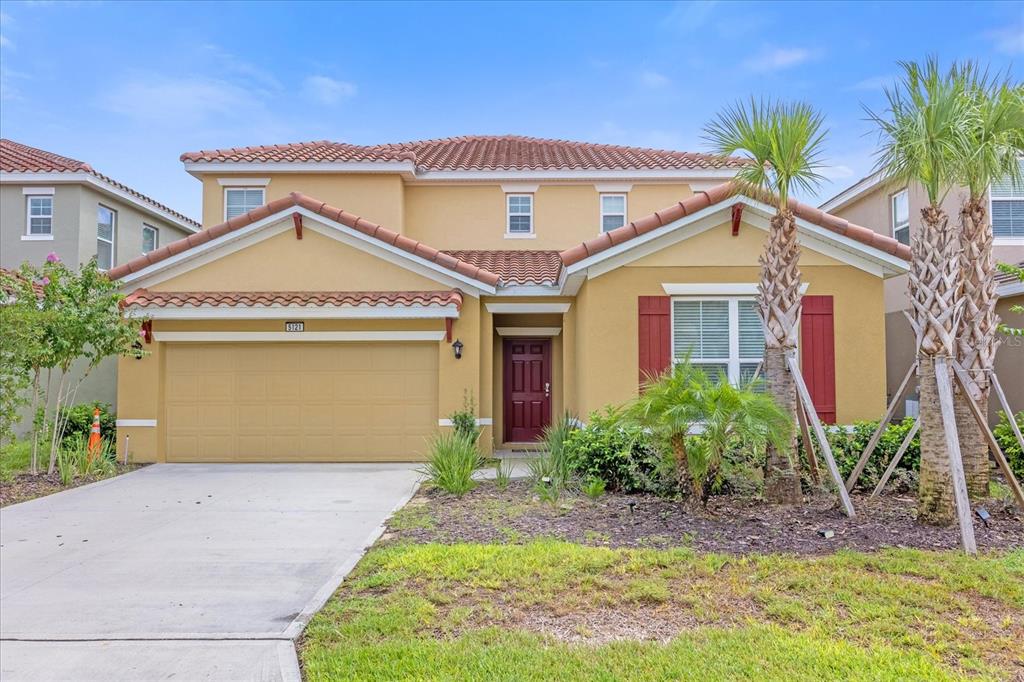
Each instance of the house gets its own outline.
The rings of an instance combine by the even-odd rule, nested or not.
[[[481,426],[483,450],[517,447],[534,442],[555,414],[586,414],[635,397],[645,373],[661,371],[682,356],[739,380],[758,372],[764,340],[753,302],[759,271],[758,261],[773,209],[755,198],[735,194],[730,179],[740,161],[690,153],[510,136],[473,136],[372,146],[321,142],[191,152],[181,156],[186,170],[203,183],[203,231],[112,268],[127,295],[126,314],[145,318],[147,356],[119,362],[119,448],[140,461],[348,461],[420,459],[427,441],[471,397]],[[806,287],[801,352],[804,371],[819,412],[830,422],[877,418],[885,408],[885,281],[905,274],[910,249],[891,238],[795,201]]]
[[[821,210],[869,227],[908,246],[918,227],[920,212],[928,203],[924,189],[917,185],[905,186],[885,182],[881,173],[874,173],[852,185],[821,205]],[[914,360],[916,351],[915,338],[905,313],[910,308],[907,275],[889,278],[885,283],[887,390],[890,396],[898,390],[899,384]],[[997,183],[990,192],[989,209],[994,236],[993,251],[996,262],[1015,263],[1024,260],[1024,190],[1014,187],[1009,183]],[[1011,396],[1011,408],[1024,410],[1024,354],[1024,345],[1019,338],[1006,338],[997,352],[995,368],[1001,384]],[[1001,298],[996,312],[1006,320],[1011,319],[1011,296],[1020,297],[1019,287],[1004,280],[997,291]],[[951,220],[957,221],[966,189],[957,187],[946,195],[941,205]],[[917,391],[911,391],[897,409],[896,416],[916,415]],[[990,416],[995,418],[997,407],[994,399],[990,404]]]
[[[24,261],[38,265],[53,251],[68,265],[77,266],[96,256],[101,268],[108,269],[194,233],[201,229],[198,223],[96,170],[87,163],[6,139],[0,139],[0,267],[15,271]],[[110,358],[95,369],[80,387],[77,400],[115,403],[116,360]]]

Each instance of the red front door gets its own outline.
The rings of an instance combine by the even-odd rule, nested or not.
[[[550,364],[550,339],[530,339],[508,338],[504,340],[504,377],[503,381],[504,403],[504,436],[506,442],[527,442],[539,440],[550,420],[551,371]]]

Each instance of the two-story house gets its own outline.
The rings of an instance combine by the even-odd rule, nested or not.
[[[23,262],[41,264],[51,251],[73,268],[95,257],[101,268],[106,270],[194,233],[201,228],[198,223],[95,170],[87,163],[5,139],[0,139],[0,267],[15,271]],[[98,366],[86,379],[77,395],[78,400],[115,403],[116,360],[111,359]]]
[[[699,154],[511,136],[473,136],[371,146],[316,142],[184,153],[184,167],[203,184],[203,231],[112,268],[128,296],[127,313],[147,318],[147,357],[120,361],[119,418],[135,459],[157,461],[409,460],[423,457],[426,441],[472,395],[483,431],[483,449],[514,447],[535,441],[553,416],[567,411],[579,416],[635,397],[644,377],[686,356],[736,382],[758,374],[764,338],[754,303],[762,247],[773,209],[757,199],[734,193],[730,180],[739,162]],[[806,289],[800,348],[803,368],[818,410],[827,421],[877,418],[885,408],[885,279],[905,274],[909,248],[891,238],[795,201]]]
[[[885,182],[881,174],[875,173],[857,182],[821,205],[822,210],[868,227],[909,246],[920,225],[920,213],[928,202],[924,189],[917,185],[905,186]],[[892,395],[914,360],[916,349],[914,335],[905,314],[910,308],[907,275],[889,278],[885,284],[888,394]],[[994,236],[993,250],[996,261],[1015,264],[1024,261],[1024,189],[1014,187],[1008,182],[994,183],[989,193],[989,212]],[[1012,406],[1024,406],[1024,341],[1019,337],[1007,337],[997,351],[995,370]],[[1024,288],[1005,277],[1000,277],[997,289],[997,313],[1011,325],[1020,318],[1009,311],[1012,306],[1024,304]],[[952,221],[957,221],[966,190],[958,187],[949,192],[941,206]],[[897,416],[916,415],[917,395],[913,390],[897,410]],[[990,402],[990,415],[994,420],[998,407],[997,400]]]

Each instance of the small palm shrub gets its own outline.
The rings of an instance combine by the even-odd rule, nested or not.
[[[482,460],[478,450],[476,440],[459,433],[455,429],[439,433],[432,438],[429,444],[429,459],[421,470],[428,482],[451,494],[462,496],[477,486],[473,478],[474,472],[482,466]]]

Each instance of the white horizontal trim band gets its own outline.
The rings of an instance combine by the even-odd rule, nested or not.
[[[476,426],[489,426],[493,425],[493,418],[476,418]],[[453,426],[453,421],[449,418],[442,418],[438,420],[438,426],[444,426],[449,427]]]
[[[157,427],[157,419],[117,419],[115,423],[117,427]]]
[[[735,296],[748,295],[752,296],[758,294],[758,285],[754,283],[662,283],[662,287],[666,294],[673,296]],[[802,283],[800,288],[801,294],[805,293],[809,287],[809,283]]]
[[[551,337],[558,336],[562,327],[497,327],[496,330],[499,336],[506,337],[531,337],[535,336],[542,337]]]
[[[23,195],[51,195],[55,194],[55,188],[51,187],[24,187],[22,190]]]
[[[569,309],[572,303],[485,303],[487,310],[492,313],[566,313]]]
[[[22,235],[21,238],[22,241],[50,241],[54,240],[54,236],[51,234],[34,234],[30,235]]]
[[[633,186],[631,183],[620,183],[610,184],[603,183],[599,184],[595,184],[595,190],[599,193],[626,193],[630,192]]]
[[[445,336],[445,331],[312,331],[310,332],[154,332],[154,340],[161,342],[334,342],[381,341],[441,341]]]
[[[166,308],[154,307],[135,307],[128,310],[127,316],[135,318],[164,319],[281,319],[285,318],[308,319],[440,319],[460,316],[456,305],[436,305],[406,306],[368,305],[335,307],[329,306],[245,306],[239,307],[210,305]]]
[[[521,194],[532,194],[537,192],[539,188],[539,184],[505,183],[501,185],[503,192],[514,194],[520,193]]]
[[[270,178],[218,178],[218,184],[223,187],[246,187],[250,186],[254,187],[261,186],[267,186],[270,182]]]

